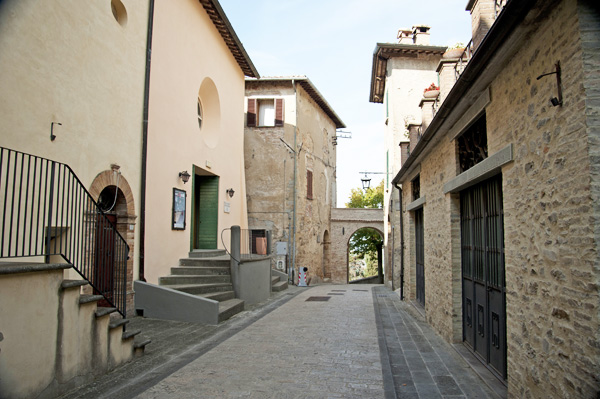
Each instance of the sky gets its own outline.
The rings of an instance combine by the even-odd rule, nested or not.
[[[361,187],[361,172],[385,172],[385,155],[383,135],[384,111],[383,104],[369,103],[372,58],[376,43],[397,43],[397,30],[423,24],[430,26],[430,45],[453,45],[458,42],[467,43],[471,37],[470,13],[465,10],[468,0],[238,0],[220,0],[221,5],[239,38],[261,77],[303,75],[308,77],[347,127],[343,130],[352,134],[352,139],[338,139],[337,154],[337,207],[344,207],[349,198],[351,189]],[[372,185],[376,185],[384,175],[371,175]]]

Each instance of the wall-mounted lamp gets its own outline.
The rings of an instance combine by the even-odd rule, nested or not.
[[[179,173],[179,177],[180,177],[184,184],[188,182],[190,178],[191,175],[186,171],[184,171]]]
[[[234,191],[233,188],[229,188],[231,189],[227,189],[226,192],[229,196],[231,199],[234,195]]]
[[[558,97],[552,97],[550,100],[552,106],[562,106],[563,104],[562,92],[561,77],[561,72],[560,61],[556,61],[558,62],[555,65],[555,71],[553,72],[545,73],[541,75],[540,75],[535,79],[539,80],[543,77],[554,74],[556,74],[558,91]]]
[[[56,124],[60,126],[63,124],[59,122],[51,122],[51,132],[50,137],[51,141],[54,141],[56,139],[56,135],[53,134],[53,126]]]

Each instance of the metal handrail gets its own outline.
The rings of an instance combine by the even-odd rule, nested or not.
[[[221,231],[221,241],[224,248],[228,255],[230,255],[235,261],[239,263],[241,259],[247,258],[252,258],[256,256],[264,256],[268,254],[268,234],[267,230],[264,230],[264,236],[257,235],[256,233],[252,233],[256,230],[246,229],[240,229],[240,260],[234,258],[230,249],[235,244],[231,242],[231,235],[229,240],[224,240],[224,234],[231,231],[231,228],[226,228]],[[257,239],[261,239],[264,238],[264,249],[261,242],[260,244]],[[227,244],[229,241],[229,247]]]
[[[46,263],[51,262],[51,256],[61,256],[93,288],[94,294],[101,296],[125,318],[126,314],[127,263],[129,256],[129,247],[124,239],[68,165],[0,146],[0,258],[43,257]]]

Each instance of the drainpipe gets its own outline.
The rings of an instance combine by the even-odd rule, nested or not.
[[[288,276],[291,280],[292,286],[293,284],[294,274],[293,274],[296,269],[296,235],[297,205],[296,197],[297,195],[297,158],[298,154],[297,149],[297,136],[298,114],[298,105],[296,85],[294,79],[292,79],[292,85],[294,90],[295,108],[294,138],[294,164],[293,187],[293,229],[292,252],[292,268],[291,272]]]
[[[396,183],[393,185],[398,189],[399,193],[399,198],[400,228],[400,261],[401,265],[400,278],[400,299],[404,301],[404,241],[403,218],[402,195],[402,188]]]
[[[154,0],[150,0],[149,7],[146,64],[145,78],[144,97],[142,147],[140,201],[140,224],[139,265],[139,280],[145,282],[144,267],[145,233],[145,212],[146,194],[147,160],[148,120],[150,74],[152,43],[154,4]]]

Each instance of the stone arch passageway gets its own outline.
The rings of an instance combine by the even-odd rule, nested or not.
[[[332,211],[331,229],[330,236],[331,237],[329,267],[332,283],[348,283],[348,245],[350,237],[357,231],[363,228],[371,228],[377,231],[383,237],[384,222],[383,221],[383,209],[378,209],[334,208]]]

